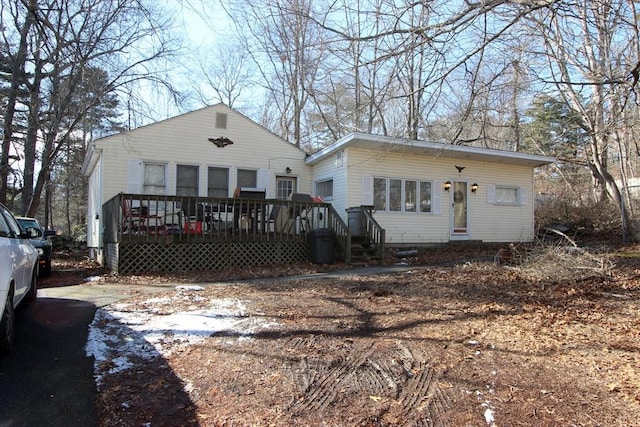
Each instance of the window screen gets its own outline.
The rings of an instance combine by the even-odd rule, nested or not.
[[[432,183],[430,182],[420,181],[420,212],[431,212],[432,208]]]
[[[237,174],[237,183],[238,187],[253,187],[253,188],[257,187],[257,171],[255,170],[238,169]]]
[[[387,180],[383,178],[374,178],[374,209],[382,211],[386,210],[386,184]]]
[[[396,179],[389,179],[389,211],[402,211],[402,206],[401,204],[402,200],[402,180]]]
[[[229,193],[229,180],[228,178],[229,174],[227,168],[209,167],[208,170],[208,197],[217,197],[224,198],[228,197]]]
[[[316,195],[321,197],[324,199],[329,199],[333,198],[333,179],[322,181],[316,183],[316,187],[315,191]]]
[[[405,183],[405,212],[416,212],[417,189],[417,185],[416,181],[408,180]]]
[[[166,169],[164,164],[148,163],[144,163],[144,175],[143,194],[160,195],[165,194],[166,178]]]
[[[176,184],[176,196],[187,196],[198,197],[198,166],[188,165],[177,165]]]
[[[515,187],[506,187],[496,186],[495,191],[495,203],[502,204],[518,204],[518,189]]]

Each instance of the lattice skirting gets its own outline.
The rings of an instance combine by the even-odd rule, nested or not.
[[[286,242],[189,242],[168,244],[160,242],[149,242],[110,244],[107,248],[107,266],[113,271],[120,274],[129,274],[153,272],[168,272],[223,269],[234,267],[246,267],[282,263],[292,263],[309,261],[310,255],[308,242],[300,241]]]

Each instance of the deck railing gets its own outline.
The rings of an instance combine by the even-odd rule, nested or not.
[[[165,196],[120,193],[103,205],[104,231],[104,243],[187,242],[245,242],[268,241],[286,242],[306,239],[310,231],[321,228],[333,230],[337,246],[342,253],[336,255],[349,262],[350,246],[349,228],[329,203],[291,201],[287,200]]]

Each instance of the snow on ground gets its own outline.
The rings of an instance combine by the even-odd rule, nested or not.
[[[247,316],[245,302],[235,299],[212,299],[208,301],[197,293],[204,288],[196,286],[178,286],[172,295],[164,297],[154,297],[140,302],[115,304],[98,310],[90,326],[86,351],[87,355],[95,357],[94,368],[96,383],[99,387],[104,376],[132,368],[139,359],[150,360],[169,355],[178,348],[204,341],[208,337],[221,333],[240,338],[250,338],[257,330],[266,329],[272,325],[262,319]]]
[[[94,369],[96,384],[99,389],[105,376],[132,368],[142,360],[150,361],[160,357],[164,357],[181,348],[204,341],[208,337],[223,333],[230,337],[229,343],[233,343],[235,339],[250,339],[252,335],[261,330],[267,329],[275,325],[259,317],[246,316],[246,302],[236,299],[208,299],[197,294],[205,288],[198,286],[177,286],[173,294],[161,297],[152,297],[142,301],[115,304],[98,310],[90,326],[86,351],[87,355],[95,358]],[[482,391],[476,390],[477,398],[484,401],[481,405],[487,426],[496,427],[494,409],[490,401],[486,399]],[[472,339],[468,344],[474,348],[480,344]],[[492,387],[488,386],[489,395],[493,393]]]

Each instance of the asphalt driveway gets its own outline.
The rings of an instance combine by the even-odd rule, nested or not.
[[[89,325],[95,315],[96,307],[93,303],[71,299],[40,297],[35,304],[18,308],[16,315],[16,337],[14,351],[0,358],[0,427],[37,426],[91,426],[96,424],[95,401],[96,391],[93,376],[93,359],[86,356],[85,347]]]

